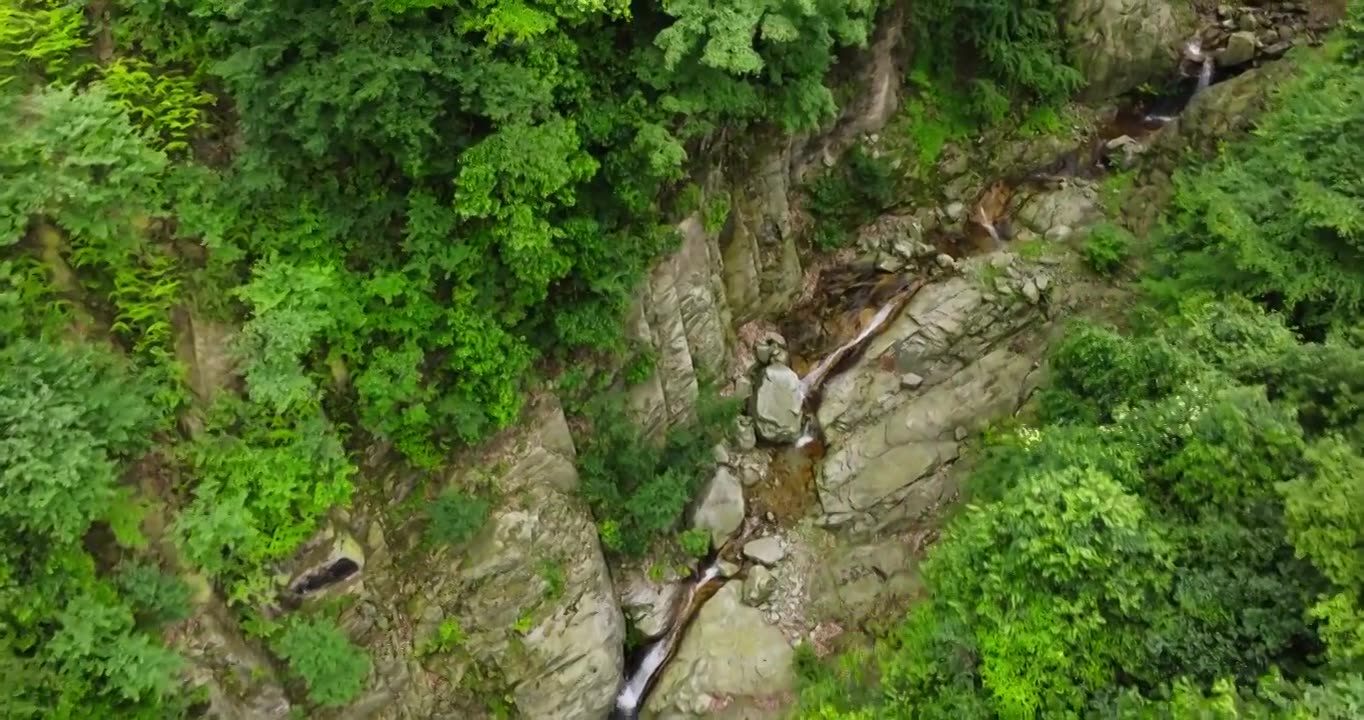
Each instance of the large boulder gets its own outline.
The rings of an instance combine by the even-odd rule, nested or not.
[[[673,659],[664,670],[656,688],[648,700],[644,716],[656,720],[689,720],[693,718],[736,719],[781,718],[780,708],[794,688],[793,653],[791,645],[779,629],[765,621],[762,611],[742,603],[740,582],[730,582],[705,604],[692,622]]]
[[[738,530],[744,519],[746,510],[744,495],[740,479],[726,466],[720,465],[698,501],[692,516],[692,527],[709,531],[714,547],[719,547]]]
[[[974,258],[964,264],[962,275],[925,286],[883,334],[871,342],[858,364],[827,382],[818,415],[829,449],[818,471],[817,488],[825,525],[875,531],[901,521],[918,519],[951,494],[950,474],[940,471],[958,457],[961,443],[971,432],[1017,410],[1039,380],[1038,368],[1046,334],[1041,300],[1052,288],[1047,270],[1022,263],[1006,253]],[[906,373],[917,375],[913,389],[905,386]]]
[[[752,409],[758,435],[769,441],[787,443],[795,441],[802,431],[802,410],[804,395],[800,377],[790,368],[779,364],[771,364],[764,368],[757,384]]]
[[[1086,84],[1083,94],[1087,100],[1102,100],[1120,95],[1147,82],[1159,82],[1173,77],[1178,68],[1184,44],[1195,37],[1198,29],[1196,17],[1189,3],[1169,0],[1071,0],[1066,7],[1064,23],[1071,55]]]

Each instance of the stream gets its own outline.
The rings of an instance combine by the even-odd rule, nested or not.
[[[1212,85],[1236,74],[1221,72],[1196,40],[1185,46],[1185,69],[1169,93],[1131,98],[1118,108],[1112,119],[1088,140],[1048,164],[1021,177],[1003,179],[991,185],[977,201],[966,225],[957,237],[934,237],[934,244],[955,259],[1002,247],[1011,234],[1007,231],[1011,202],[1018,190],[1042,180],[1060,177],[1098,177],[1107,171],[1107,156],[1116,149],[1113,141],[1125,137],[1138,142],[1175,120],[1192,99]],[[820,296],[851,300],[855,323],[834,323],[840,330],[814,329],[814,337],[841,334],[853,326],[852,338],[838,343],[811,366],[797,360],[791,365],[810,367],[800,380],[800,392],[806,421],[801,436],[773,461],[791,463],[790,454],[798,454],[809,471],[823,454],[823,435],[816,419],[822,387],[831,378],[853,367],[869,343],[894,322],[926,282],[923,276],[913,279],[902,272],[886,272],[869,265],[834,268],[821,277]],[[686,635],[687,628],[707,601],[732,578],[742,577],[748,566],[737,549],[758,530],[759,522],[751,515],[740,530],[697,567],[673,602],[664,632],[629,656],[629,670],[609,717],[613,720],[638,720],[649,695]],[[737,563],[741,571],[727,576],[721,566],[725,561]],[[843,285],[842,292],[825,284]]]

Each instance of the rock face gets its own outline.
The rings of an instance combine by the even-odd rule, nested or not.
[[[369,647],[376,669],[367,693],[341,717],[406,719],[486,716],[488,698],[509,697],[522,716],[600,720],[611,706],[623,675],[624,621],[590,515],[573,493],[578,481],[573,443],[561,408],[549,397],[534,402],[525,424],[460,462],[444,482],[467,489],[488,482],[499,501],[479,533],[463,547],[431,548],[421,541],[421,513],[372,511],[359,506],[350,520],[354,536],[367,538],[364,589],[342,619],[354,638]],[[466,638],[457,648],[435,653],[414,653],[448,621],[458,622]],[[420,481],[397,472],[390,476],[387,494],[395,505]]]
[[[727,466],[718,467],[715,474],[700,498],[692,516],[692,527],[710,531],[713,547],[719,547],[739,528],[745,516],[746,507],[741,482]]]
[[[245,640],[226,607],[215,598],[208,597],[196,607],[195,613],[184,625],[173,632],[170,640],[189,663],[188,678],[191,685],[205,687],[208,692],[209,709],[208,716],[217,720],[284,720],[292,716],[292,709],[266,653]]]
[[[1196,20],[1189,4],[1170,0],[1070,0],[1063,25],[1067,31],[1072,55],[1085,80],[1084,96],[1091,100],[1101,100],[1117,96],[1149,81],[1157,81],[1173,77],[1180,60],[1181,46],[1197,34]]]
[[[1033,196],[1018,210],[1017,219],[1025,227],[1041,235],[1050,233],[1068,236],[1073,232],[1092,225],[1103,216],[1097,189],[1087,181],[1069,178],[1060,188]],[[1060,228],[1067,228],[1063,233],[1053,233]]]
[[[831,620],[846,625],[859,625],[889,605],[902,609],[923,590],[911,547],[905,538],[893,537],[863,545],[841,545],[830,552],[811,570],[810,615],[815,620]]]
[[[699,214],[693,214],[676,227],[682,241],[678,250],[654,267],[629,318],[633,335],[657,352],[656,372],[647,380],[631,388],[631,404],[647,433],[656,435],[672,424],[691,418],[698,396],[698,369],[718,373],[727,366],[730,316],[723,282],[717,270],[721,265],[720,252],[715,240],[706,233]]]
[[[739,582],[731,582],[716,593],[697,614],[673,659],[647,703],[644,715],[652,720],[687,720],[700,717],[723,719],[780,717],[779,705],[794,688],[793,649],[779,629],[765,622],[762,612],[741,602]]]
[[[1041,305],[1024,296],[1030,286],[1040,299],[1050,285],[1046,271],[1026,265],[1007,254],[974,258],[964,264],[963,275],[924,287],[883,334],[874,340],[857,366],[828,382],[818,414],[829,448],[816,482],[825,525],[872,531],[920,517],[953,492],[941,468],[958,456],[961,434],[1016,411],[1040,379],[1036,370],[1044,343]],[[924,379],[913,391],[905,391],[901,378],[910,371]]]
[[[758,435],[772,442],[786,443],[795,441],[801,433],[803,396],[800,378],[794,371],[783,365],[774,364],[764,367],[756,388],[752,410]]]

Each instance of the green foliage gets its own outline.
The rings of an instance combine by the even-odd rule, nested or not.
[[[135,561],[120,564],[114,582],[132,607],[140,625],[157,628],[189,618],[192,611],[190,588],[181,578],[164,572],[152,563]]]
[[[631,418],[621,395],[602,395],[588,410],[593,430],[580,449],[578,461],[582,493],[597,520],[603,546],[614,552],[632,556],[643,555],[651,541],[675,528],[689,502],[715,468],[712,448],[722,439],[737,410],[736,402],[704,396],[699,402],[696,423],[671,427],[662,442],[643,435],[638,424]]]
[[[679,534],[678,539],[683,551],[694,558],[705,558],[711,551],[711,537],[709,531],[702,528],[691,528]]]
[[[322,707],[338,707],[347,704],[363,691],[371,666],[370,657],[352,643],[335,623],[323,618],[291,620],[272,644],[275,652],[288,663],[290,673],[304,682],[309,700]]]
[[[977,64],[971,93],[976,118],[1002,117],[1006,110],[1002,99],[1009,96],[1028,96],[1045,104],[1065,101],[1081,85],[1081,75],[1066,63],[1063,38],[1058,18],[1061,7],[1055,0],[983,0],[979,2],[962,3],[951,0],[930,0],[913,4],[908,21],[917,36],[919,58],[950,73],[955,57],[971,57]]]
[[[447,489],[427,505],[426,512],[429,522],[426,533],[429,542],[453,545],[460,545],[471,539],[484,524],[490,509],[490,503],[486,498],[455,489]]]
[[[446,654],[463,645],[466,640],[465,632],[457,618],[450,617],[442,620],[433,635],[420,643],[415,652],[419,657],[423,657],[436,654]]]
[[[1298,322],[1309,325],[1325,324],[1328,317],[1348,317],[1364,310],[1364,181],[1355,175],[1355,147],[1364,140],[1364,78],[1353,65],[1304,58],[1302,76],[1282,89],[1273,110],[1259,120],[1253,138],[1232,147],[1208,167],[1176,175],[1175,211],[1169,231],[1167,265],[1179,275],[1168,292],[1180,293],[1190,285],[1205,285],[1260,298],[1290,311]]]
[[[1101,275],[1113,275],[1121,269],[1127,257],[1134,239],[1129,231],[1122,227],[1112,223],[1102,223],[1090,229],[1084,239],[1081,249],[1082,256],[1088,268]]]
[[[808,188],[809,202],[808,209],[814,219],[815,225],[814,245],[821,250],[833,250],[847,243],[853,231],[863,224],[875,218],[894,201],[896,182],[889,159],[869,152],[859,144],[849,150],[840,164],[815,179]]]
[[[126,113],[134,124],[156,139],[154,146],[168,153],[188,150],[190,134],[203,120],[203,109],[216,101],[214,96],[199,89],[192,79],[176,72],[159,70],[145,60],[124,58],[117,58],[102,69],[102,82],[114,103]]]
[[[88,44],[81,5],[60,0],[4,0],[0,5],[0,88],[13,89],[16,84],[29,84],[41,79],[69,82],[85,69],[80,53]]]
[[[276,415],[260,406],[225,398],[214,412],[204,433],[181,452],[195,480],[192,499],[175,520],[171,530],[184,555],[205,574],[226,584],[232,602],[249,602],[269,594],[273,585],[269,565],[288,556],[312,535],[321,516],[334,506],[350,501],[354,468],[330,423],[316,410],[292,416]]]
[[[138,627],[138,616],[174,608],[175,596],[161,593],[159,602],[147,605],[148,594],[121,596],[117,586],[100,577],[83,543],[88,533],[126,503],[126,490],[119,486],[120,462],[143,451],[159,421],[146,398],[148,387],[105,351],[17,339],[0,349],[0,423],[6,430],[0,441],[0,481],[6,501],[0,504],[0,630],[0,666],[19,683],[10,685],[0,707],[18,717],[74,716],[174,717],[175,709],[164,702],[175,692],[181,661]]]

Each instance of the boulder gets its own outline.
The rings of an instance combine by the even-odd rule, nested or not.
[[[1055,229],[1064,227],[1073,232],[1093,225],[1103,217],[1098,190],[1090,183],[1078,180],[1069,180],[1059,188],[1039,193],[1029,198],[1018,211],[1017,220],[1026,227],[1041,235],[1045,235]]]
[[[664,670],[656,688],[649,698],[643,716],[655,720],[689,720],[693,718],[745,718],[751,720],[782,717],[781,704],[794,689],[793,652],[790,644],[779,629],[767,623],[761,610],[742,604],[739,583],[730,583],[724,587],[698,612],[672,661]]]
[[[784,443],[794,442],[801,434],[802,408],[804,397],[800,378],[793,370],[783,365],[773,364],[765,367],[758,382],[752,404],[752,411],[758,435],[769,441]]]
[[[676,582],[654,583],[641,576],[634,576],[627,580],[621,594],[621,605],[626,615],[637,630],[644,636],[651,639],[663,635],[672,616],[672,607],[678,597],[682,586]]]
[[[840,544],[829,550],[811,569],[809,607],[810,616],[817,621],[832,621],[843,626],[861,626],[879,613],[899,613],[924,590],[909,538],[893,537],[864,544]]]
[[[747,542],[743,547],[743,555],[749,559],[770,567],[784,559],[785,553],[781,540],[774,536],[768,536]]]
[[[1258,45],[1256,34],[1252,31],[1241,31],[1232,34],[1228,39],[1226,47],[1217,53],[1215,58],[1218,65],[1225,67],[1231,67],[1247,63],[1255,58]]]
[[[1041,376],[1036,370],[1045,342],[1044,303],[1029,301],[1051,286],[1045,269],[1023,263],[1007,253],[967,260],[963,274],[925,286],[881,335],[869,343],[863,356],[854,366],[826,383],[818,416],[829,449],[815,478],[824,525],[869,531],[921,516],[954,492],[949,475],[939,471],[958,457],[961,441],[957,435],[967,435],[1019,408]],[[902,378],[909,371],[923,379],[913,392],[906,392]],[[994,279],[988,287],[981,287],[984,278]]]
[[[751,569],[743,583],[743,600],[746,605],[756,607],[767,601],[772,595],[776,585],[776,579],[770,571],[764,567],[759,566]]]
[[[1168,0],[1069,0],[1065,7],[1063,25],[1066,31],[1070,54],[1083,77],[1085,99],[1093,101],[1116,97],[1147,82],[1158,82],[1174,77],[1179,65],[1182,45],[1197,33],[1197,21],[1190,4]]]
[[[713,546],[720,547],[741,525],[745,516],[746,508],[741,482],[727,466],[719,466],[693,511],[691,527],[708,530],[711,534]]]

